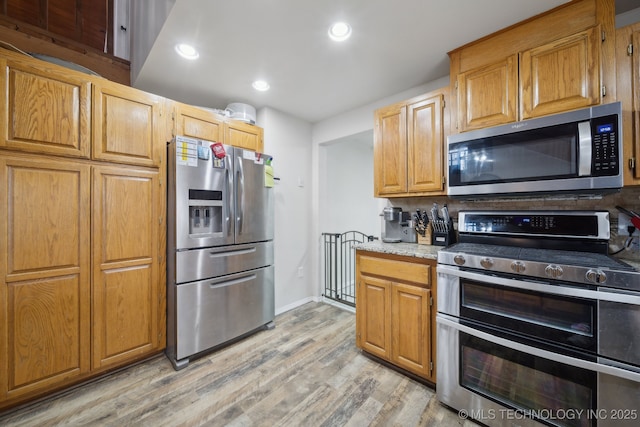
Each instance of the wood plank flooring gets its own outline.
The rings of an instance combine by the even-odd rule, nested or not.
[[[355,346],[355,317],[352,313],[325,303],[309,303],[276,317],[276,329],[262,331],[228,347],[195,360],[186,369],[176,372],[163,355],[43,401],[0,414],[0,426],[199,426],[448,426],[463,425],[468,427],[476,424],[458,418],[457,413],[438,404],[432,388],[411,379],[363,355]]]

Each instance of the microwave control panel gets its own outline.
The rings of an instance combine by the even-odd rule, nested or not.
[[[617,175],[619,171],[619,155],[618,150],[619,144],[618,123],[616,114],[610,116],[600,117],[592,119],[591,125],[592,149],[592,176],[604,176]]]

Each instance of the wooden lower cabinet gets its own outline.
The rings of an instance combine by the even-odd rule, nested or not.
[[[0,152],[0,305],[0,410],[46,394],[159,352],[164,347],[163,334],[164,308],[159,279],[160,261],[159,237],[164,223],[160,222],[161,194],[157,169],[106,166],[42,156],[5,154]]]
[[[356,254],[356,344],[361,349],[432,382],[436,383],[435,360],[435,276],[435,260],[398,256],[358,250]]]
[[[107,367],[153,351],[159,347],[159,318],[158,295],[160,291],[158,277],[158,235],[160,191],[158,171],[138,170],[122,167],[94,167],[93,180],[93,327],[93,369]]]
[[[0,409],[3,401],[27,397],[40,390],[75,380],[90,371],[90,225],[90,166],[69,161],[50,161],[43,158],[5,157],[0,154],[0,254],[0,368]]]

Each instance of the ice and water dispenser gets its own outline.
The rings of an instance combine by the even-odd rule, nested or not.
[[[199,190],[189,189],[189,235],[209,235],[223,232],[223,223],[224,219],[223,212],[223,196],[222,191],[206,190]]]

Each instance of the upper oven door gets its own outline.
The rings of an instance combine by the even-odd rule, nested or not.
[[[632,319],[640,318],[640,297],[638,293],[623,292],[602,287],[595,289],[566,286],[560,283],[525,280],[521,278],[489,274],[440,264],[437,269],[438,277],[438,311],[443,313],[477,322],[489,328],[511,332],[554,345],[561,345],[579,352],[585,351],[605,357],[640,366],[640,360],[635,353],[638,348],[635,337],[640,336],[640,324]]]
[[[217,159],[210,147],[212,142],[183,137],[177,137],[169,146],[169,186],[168,211],[169,237],[175,239],[175,250],[190,249],[234,244],[233,198],[233,147],[225,146],[225,156]]]
[[[478,273],[438,266],[438,306],[447,309],[447,313],[461,318],[474,321],[498,331],[506,331],[552,344],[567,346],[579,352],[586,351],[595,354],[597,349],[597,304],[595,300],[548,292],[547,287],[557,289],[561,287]]]

